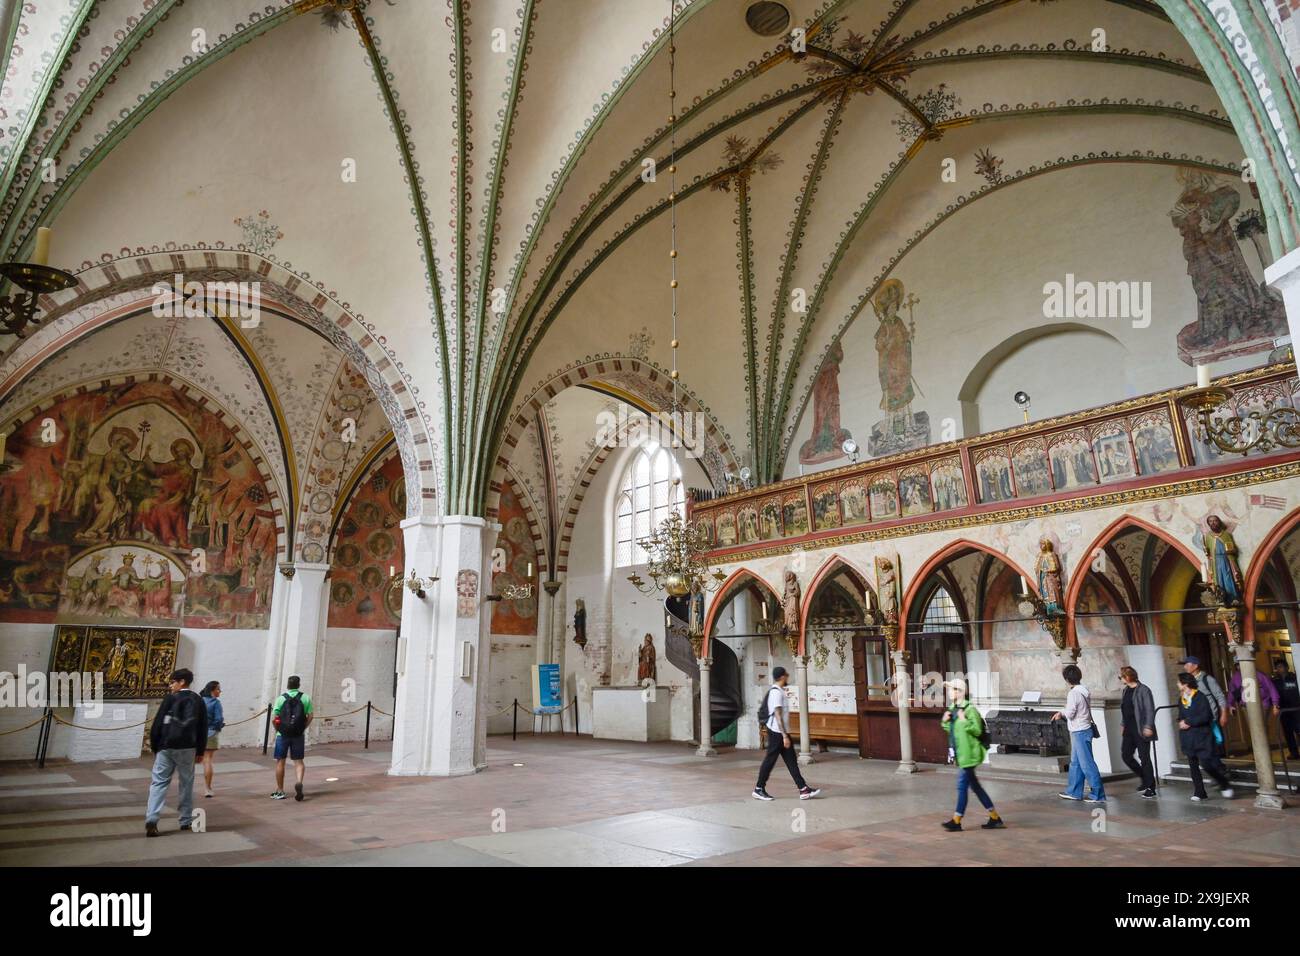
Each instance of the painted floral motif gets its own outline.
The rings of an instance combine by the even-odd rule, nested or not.
[[[976,171],[992,185],[997,185],[1003,181],[1004,175],[1001,171],[1004,160],[992,153],[988,147],[976,152]]]
[[[262,210],[255,216],[247,216],[236,218],[233,223],[243,231],[243,247],[259,255],[269,252],[284,235],[275,224],[270,221],[270,213],[266,210]]]
[[[913,103],[931,125],[940,122],[951,114],[961,102],[959,96],[948,88],[944,82],[918,96]],[[910,143],[925,134],[927,130],[918,117],[909,113],[901,115],[892,122],[904,143]]]

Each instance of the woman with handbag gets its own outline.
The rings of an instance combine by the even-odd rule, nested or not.
[[[1106,800],[1102,779],[1092,752],[1093,740],[1101,736],[1092,718],[1090,694],[1087,688],[1081,684],[1082,674],[1079,666],[1071,664],[1063,668],[1062,676],[1070,687],[1064,709],[1054,714],[1051,720],[1066,719],[1071,739],[1071,756],[1067,789],[1058,795],[1063,799],[1103,804]],[[1083,795],[1085,777],[1091,789],[1091,796],[1085,799]]]
[[[1201,771],[1203,767],[1217,783],[1224,798],[1231,799],[1234,795],[1227,772],[1218,755],[1218,747],[1214,734],[1218,729],[1213,710],[1206,696],[1200,692],[1196,678],[1187,672],[1177,674],[1180,685],[1180,709],[1179,713],[1180,745],[1188,760],[1194,791],[1191,800],[1198,802],[1208,799]]]
[[[1005,828],[1005,823],[995,809],[992,801],[976,777],[976,767],[983,763],[987,752],[985,724],[979,711],[967,698],[967,688],[964,680],[958,678],[943,682],[949,696],[949,706],[942,719],[942,728],[947,731],[952,758],[958,768],[956,808],[952,818],[943,822],[943,828],[951,832],[961,831],[968,798],[968,790],[972,790],[989,815],[988,821],[980,826],[984,830]]]

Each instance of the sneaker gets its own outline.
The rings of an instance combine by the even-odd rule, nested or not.
[[[1003,819],[999,817],[1000,818],[991,818],[985,823],[981,825],[981,828],[989,830],[1005,828],[1005,823]]]
[[[1220,791],[1221,796],[1225,799],[1233,799],[1235,794],[1234,788],[1225,788]]]
[[[1190,799],[1194,802],[1201,802],[1207,800],[1208,796],[1192,795]]]
[[[957,832],[963,830],[961,823],[950,818],[941,824],[946,831],[953,832]]]
[[[1090,804],[1104,804],[1108,801],[1104,796],[1102,797],[1090,796],[1084,799],[1084,802]]]
[[[183,832],[192,832],[192,824],[183,824],[178,828]]]
[[[285,792],[281,791],[276,791],[271,794],[271,799],[276,800],[282,800],[286,798]]]
[[[820,789],[815,789],[806,786],[799,791],[799,799],[804,800],[811,799],[816,797],[821,793]]]
[[[303,788],[303,784],[297,783],[295,786],[295,800],[299,802],[303,801],[304,797]]]
[[[752,798],[763,801],[771,801],[775,799],[764,790],[756,788],[752,791]]]
[[[1061,792],[1057,795],[1063,799],[1073,801],[1081,801],[1082,797],[1072,795],[1065,792]]]
[[[146,822],[146,837],[157,837],[160,835],[157,823],[155,822]]]
[[[1157,797],[1157,792],[1152,788],[1146,788],[1140,792],[1142,797],[1149,799],[1153,799]]]
[[[206,799],[214,796],[214,792],[210,789],[207,789],[204,795]]]

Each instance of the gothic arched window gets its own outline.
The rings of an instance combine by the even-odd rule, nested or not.
[[[674,489],[674,479],[680,479],[680,469],[668,450],[656,444],[649,444],[638,450],[628,463],[623,474],[615,509],[615,567],[644,564],[648,557],[638,542],[647,535],[675,509],[684,516],[685,510],[680,484]]]

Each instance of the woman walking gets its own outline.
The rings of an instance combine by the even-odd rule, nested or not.
[[[207,711],[207,726],[208,734],[206,748],[203,758],[203,768],[205,784],[205,798],[215,796],[212,787],[214,767],[214,757],[219,745],[219,732],[224,726],[224,717],[222,705],[219,699],[222,690],[218,681],[209,681],[200,694]]]
[[[993,802],[976,777],[976,769],[985,759],[987,748],[983,740],[985,727],[981,714],[967,698],[967,688],[964,679],[954,679],[943,683],[949,698],[949,706],[942,719],[942,726],[948,733],[950,746],[958,771],[956,808],[952,818],[943,822],[943,828],[951,832],[960,831],[968,800],[968,790],[972,790],[989,815],[989,820],[980,827],[984,829],[998,829],[1006,826],[994,807]]]
[[[1208,799],[1201,771],[1203,767],[1217,783],[1224,798],[1231,799],[1234,795],[1226,769],[1218,757],[1216,742],[1213,735],[1214,713],[1205,695],[1199,690],[1197,678],[1186,672],[1178,674],[1180,686],[1180,709],[1179,713],[1180,745],[1188,760],[1194,791],[1191,800],[1198,802]]]
[[[1066,718],[1071,738],[1071,756],[1067,789],[1059,794],[1061,798],[1074,801],[1085,800],[1083,796],[1085,777],[1091,789],[1091,796],[1084,801],[1090,803],[1104,803],[1106,799],[1102,779],[1092,752],[1092,741],[1100,736],[1091,716],[1091,703],[1089,690],[1081,683],[1082,673],[1078,666],[1071,664],[1063,668],[1062,675],[1069,686],[1065,709],[1054,714],[1052,720]]]

